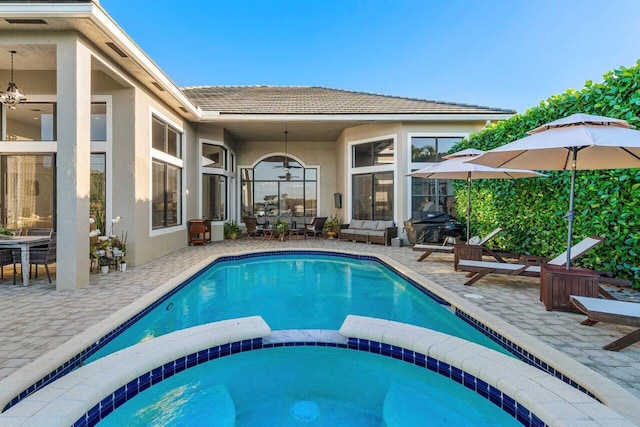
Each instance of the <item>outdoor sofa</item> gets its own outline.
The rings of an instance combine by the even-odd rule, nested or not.
[[[379,221],[373,220],[353,220],[348,224],[341,225],[341,229],[339,235],[339,239],[345,241],[349,241],[370,243],[383,244],[387,246],[391,244],[391,239],[397,237],[397,227],[392,220],[383,220]]]

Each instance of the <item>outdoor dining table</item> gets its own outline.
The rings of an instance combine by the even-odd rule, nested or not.
[[[29,282],[29,272],[30,268],[29,251],[31,247],[43,245],[47,244],[50,240],[50,236],[14,236],[0,239],[0,249],[21,249],[21,262],[22,280],[23,286],[28,286]]]

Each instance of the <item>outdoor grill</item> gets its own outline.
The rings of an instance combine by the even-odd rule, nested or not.
[[[463,235],[464,231],[464,226],[460,223],[452,219],[443,225],[443,232],[447,237],[451,237],[457,239]]]
[[[420,243],[431,243],[442,242],[446,237],[458,238],[462,236],[464,232],[464,226],[453,219],[447,214],[443,212],[430,212],[425,218],[419,221],[405,221],[405,227],[408,239],[411,244]]]

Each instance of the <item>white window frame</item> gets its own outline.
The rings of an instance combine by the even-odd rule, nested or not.
[[[343,201],[343,205],[345,208],[345,222],[348,223],[352,220],[352,197],[353,175],[365,174],[383,172],[393,172],[394,188],[394,222],[398,223],[400,205],[397,200],[399,186],[397,168],[399,162],[398,149],[398,134],[389,134],[387,135],[382,135],[360,140],[348,141],[347,146],[347,194]],[[393,140],[394,159],[392,163],[385,165],[378,165],[362,167],[353,167],[353,147],[356,145],[375,142],[385,140]]]
[[[237,158],[235,152],[225,143],[221,141],[204,138],[200,138],[198,142],[198,166],[199,170],[198,191],[198,208],[199,216],[203,217],[202,183],[203,175],[221,175],[226,177],[227,181],[227,192],[226,199],[228,214],[227,219],[222,221],[212,221],[212,225],[221,225],[236,218],[235,193],[233,190],[236,186],[235,181],[236,174],[233,168],[231,160]],[[225,150],[225,162],[226,168],[217,168],[207,167],[202,165],[202,148],[203,144],[218,146]]]
[[[149,133],[149,139],[148,143],[150,149],[148,162],[149,168],[149,193],[148,197],[149,201],[148,213],[149,223],[149,236],[154,237],[186,230],[186,179],[186,171],[184,158],[187,158],[186,145],[187,135],[184,128],[161,112],[150,106],[148,127]],[[154,159],[161,161],[181,169],[181,187],[180,191],[181,209],[181,224],[174,226],[153,229],[152,213],[153,185],[153,169],[152,165]],[[178,158],[153,148],[152,133],[153,121],[154,117],[162,121],[180,134],[180,148],[181,158]]]
[[[407,135],[407,145],[406,149],[407,161],[407,170],[404,174],[408,174],[415,170],[431,166],[435,164],[434,162],[412,162],[412,138],[415,137],[446,138],[465,138],[469,136],[470,132],[409,132]],[[405,212],[411,214],[412,210],[411,202],[413,195],[411,191],[412,190],[411,183],[411,178],[410,176],[406,183],[405,193],[407,196],[404,201],[405,205]]]
[[[322,205],[320,189],[321,166],[316,164],[306,164],[299,157],[283,152],[272,152],[261,156],[249,165],[237,165],[235,174],[239,174],[240,169],[254,169],[257,164],[270,157],[277,156],[287,156],[289,159],[299,163],[304,169],[317,169],[316,184],[316,216],[320,216]],[[236,179],[236,194],[241,195],[242,189],[242,179]]]
[[[98,103],[102,102],[106,103],[106,117],[107,134],[106,141],[90,141],[90,150],[91,154],[105,154],[105,158],[106,166],[105,170],[106,178],[105,196],[106,200],[105,220],[105,224],[110,224],[113,217],[113,203],[112,199],[113,185],[112,161],[113,157],[113,100],[111,95],[91,95],[91,103]],[[5,108],[3,108],[1,117],[2,123],[2,140],[0,140],[0,153],[5,154],[52,154],[57,155],[57,139],[54,141],[5,141],[6,131],[6,119]],[[47,103],[52,102],[57,104],[57,95],[33,95],[29,94],[29,101],[36,103]],[[56,107],[56,121],[61,114]],[[102,230],[104,235],[109,230]]]

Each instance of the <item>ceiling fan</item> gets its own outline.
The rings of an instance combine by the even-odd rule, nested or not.
[[[293,178],[299,178],[299,176],[294,176],[289,172],[293,168],[303,168],[297,164],[290,164],[288,156],[288,130],[284,130],[285,140],[285,152],[284,159],[282,165],[274,165],[274,168],[282,168],[285,173],[277,177],[280,179],[290,180]]]

